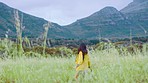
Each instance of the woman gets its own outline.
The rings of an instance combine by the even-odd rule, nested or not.
[[[76,62],[75,60],[76,66],[76,73],[75,78],[77,79],[79,75],[80,71],[81,72],[85,73],[90,67],[90,61],[87,49],[85,44],[83,42],[78,49],[78,55],[76,57]]]

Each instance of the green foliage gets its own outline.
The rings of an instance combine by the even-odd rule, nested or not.
[[[3,59],[0,59],[0,83],[22,83],[20,82],[29,83],[34,83],[38,82],[40,83],[44,82],[45,83],[49,82],[54,83],[73,83],[77,82],[74,78],[75,72],[75,68],[74,70],[75,63],[74,50],[78,50],[76,48],[70,49],[64,46],[57,47],[51,48],[46,48],[45,51],[46,56],[42,56],[43,48],[44,47],[38,46],[31,48],[24,48],[24,52],[23,52],[21,57],[18,57],[17,48],[17,44],[7,39],[5,39],[0,41],[0,54]],[[97,82],[104,83],[104,82],[111,83],[125,83],[123,82],[130,83],[136,82],[139,83],[146,83],[148,80],[148,71],[147,73],[148,65],[148,44],[143,44],[141,50],[135,50],[135,53],[130,53],[127,49],[129,48],[123,47],[121,48],[124,49],[119,51],[118,49],[121,49],[119,43],[114,44],[110,43],[101,43],[96,45],[96,46],[95,50],[89,51],[89,53],[91,60],[91,66],[92,72],[88,71],[88,72],[84,77],[81,73],[78,80],[80,83],[84,82],[85,83],[99,83]],[[135,44],[135,46],[131,46],[135,49],[139,49],[139,46]]]
[[[70,49],[66,47],[59,47],[58,50],[61,51],[61,56],[63,57],[66,56],[64,57],[69,57],[73,56],[73,51]]]
[[[24,43],[26,44],[22,47],[26,47],[31,48],[30,40],[26,37],[25,36],[23,44]]]
[[[109,49],[114,47],[112,43],[107,43],[101,42],[96,45],[94,47],[95,50],[100,50]]]
[[[43,57],[43,52],[44,47],[40,46],[28,47],[29,44],[26,45],[28,46],[23,46],[23,51],[18,50],[20,49],[20,46],[10,40],[5,38],[5,39],[0,41],[0,58],[14,58],[23,56],[34,57]],[[48,57],[52,56],[57,57],[71,57],[73,54],[73,50],[70,49],[64,46],[60,46],[60,47],[47,48],[46,46],[45,51],[45,55],[44,57]],[[21,55],[18,54],[18,52],[21,52]]]
[[[22,83],[20,82],[27,83],[37,83],[35,82],[42,83],[49,83],[47,82],[56,83],[76,83],[78,82],[74,79],[75,71],[74,67],[75,65],[74,60],[75,62],[75,57],[67,58],[58,58],[54,57],[44,58],[29,58],[23,57],[21,58],[11,59],[1,60],[0,63],[0,82],[4,83],[8,82],[13,83],[13,82],[18,83]],[[91,64],[92,72],[88,71],[84,78],[81,74],[78,80],[81,83],[106,83],[147,83],[148,79],[148,70],[147,72],[148,66],[148,57],[146,54],[144,57],[142,53],[136,54],[134,55],[136,56],[118,56],[118,52],[116,50],[112,49],[111,49],[109,54],[107,50],[97,51],[92,52],[89,54],[91,59]]]
[[[7,58],[18,57],[17,54],[17,45],[15,44],[11,41],[5,38],[4,40],[0,41],[0,58]]]
[[[53,56],[56,57],[71,57],[73,55],[73,51],[70,49],[66,47],[56,47],[52,48],[45,48],[45,57]],[[43,50],[44,48],[40,46],[35,46],[37,47],[29,48],[24,48],[24,51],[27,52],[32,52],[36,53],[41,54],[42,57],[43,55]]]
[[[148,47],[147,43],[143,44],[140,44],[136,43],[132,45],[129,45],[129,43],[122,42],[110,43],[106,43],[103,42],[99,43],[94,46],[93,47],[95,51],[98,51],[107,50],[108,54],[110,51],[110,50],[114,49],[115,50],[120,54],[118,55],[124,56],[128,56],[129,54],[134,55],[140,53],[144,53],[148,51]]]

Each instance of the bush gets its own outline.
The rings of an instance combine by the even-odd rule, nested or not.
[[[72,50],[68,48],[63,46],[64,47],[59,47],[49,48],[45,48],[45,51],[46,57],[50,56],[63,57],[71,57],[73,55],[73,51]],[[43,52],[43,47],[39,46],[35,46],[37,47],[29,48],[24,48],[24,51],[27,52],[32,52],[30,51],[41,54],[42,56]]]

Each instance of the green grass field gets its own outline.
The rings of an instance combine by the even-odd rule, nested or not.
[[[75,71],[74,66],[75,68],[75,56],[74,56],[70,58],[56,58],[52,57],[44,58],[32,58],[22,57],[14,59],[8,59],[0,60],[0,83],[78,83],[79,80],[79,83],[147,83],[148,81],[148,53],[137,53],[133,55],[128,54],[127,56],[120,56],[116,50],[112,49],[109,52],[105,50],[101,51],[90,51],[89,53],[91,60],[91,67],[93,71],[88,71],[84,78],[81,74],[77,82],[74,79]]]
[[[54,48],[47,48],[46,45],[46,41],[48,30],[50,23],[48,23],[43,26],[45,30],[43,35],[44,42],[43,40],[43,45],[36,47],[32,45],[27,37],[24,42],[22,35],[22,30],[23,32],[21,21],[23,21],[19,19],[19,15],[17,10],[14,11],[15,24],[17,35],[17,42],[14,42],[9,39],[7,34],[6,38],[5,38],[1,40],[0,38],[0,83],[148,83],[148,51],[147,53],[148,48],[148,44],[142,44],[144,45],[138,44],[134,44],[133,46],[131,39],[130,40],[130,45],[126,44],[125,43],[125,47],[122,42],[115,43],[107,42],[109,43],[102,42],[97,45],[91,47],[95,49],[90,51],[89,50],[89,54],[91,62],[91,67],[92,71],[88,70],[86,76],[80,75],[77,81],[74,79],[75,73],[75,59],[74,50],[78,49],[76,48],[71,49],[65,46]],[[25,46],[22,44],[26,43],[26,45]],[[131,33],[130,31],[130,35],[132,35]],[[92,46],[87,46],[90,47]]]

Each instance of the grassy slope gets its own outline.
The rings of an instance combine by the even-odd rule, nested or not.
[[[73,83],[77,82],[73,80],[75,72],[74,68],[75,64],[74,63],[75,57],[71,57],[73,58],[45,58],[23,58],[12,60],[13,59],[1,60],[0,63],[0,83],[2,82],[6,82],[27,83]],[[109,54],[107,51],[104,51],[90,52],[91,59],[93,72],[88,72],[88,75],[84,78],[86,79],[81,79],[82,76],[81,75],[79,79],[80,83],[82,83],[82,81],[85,83],[132,83],[144,83],[148,82],[148,56],[144,55],[143,57],[142,53],[138,53],[133,56],[118,56],[118,53],[113,49],[114,50],[109,50]]]

